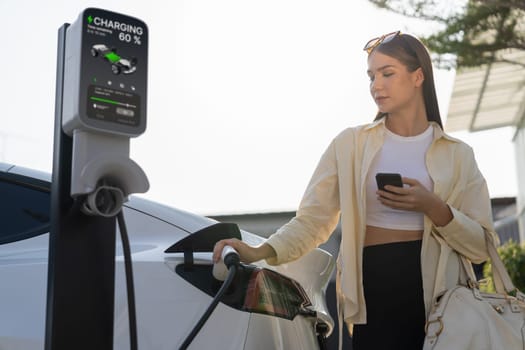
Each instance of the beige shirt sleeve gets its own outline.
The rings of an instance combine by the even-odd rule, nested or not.
[[[442,227],[436,227],[437,232],[441,235],[452,248],[475,263],[480,263],[484,261],[488,258],[488,254],[485,237],[485,232],[491,233],[497,242],[497,236],[494,231],[492,220],[492,214],[490,198],[486,182],[478,168],[471,147],[464,148],[464,152],[462,164],[460,169],[463,173],[456,176],[462,179],[454,189],[452,195],[450,196],[451,200],[447,202],[453,214],[453,219],[446,225]]]

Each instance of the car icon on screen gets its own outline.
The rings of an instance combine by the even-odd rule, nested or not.
[[[135,72],[137,61],[135,57],[130,59],[122,57],[116,53],[116,49],[110,48],[103,44],[97,44],[92,46],[91,51],[91,55],[94,57],[101,57],[105,60],[111,64],[111,69],[114,74],[117,75],[121,73],[126,74],[130,74]]]

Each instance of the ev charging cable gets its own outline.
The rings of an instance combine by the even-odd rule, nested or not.
[[[130,350],[137,350],[138,347],[136,316],[135,299],[131,252],[129,239],[122,210],[120,210],[117,215],[118,224],[122,242],[123,251],[125,268],[126,284],[128,304],[128,314],[130,338]]]
[[[130,342],[130,350],[138,350],[135,297],[130,243],[122,209],[124,200],[124,196],[122,190],[117,187],[107,185],[105,181],[101,181],[96,189],[85,198],[81,209],[85,214],[94,216],[111,217],[117,216],[117,220],[121,237],[125,269],[127,296]]]
[[[224,281],[222,285],[209,306],[198,322],[184,341],[179,350],[186,350],[195,337],[199,332],[212,313],[227,290],[233,281],[237,271],[238,266],[240,262],[240,257],[237,251],[230,246],[226,245],[223,249],[220,260],[214,264],[213,270],[213,274],[216,279]]]

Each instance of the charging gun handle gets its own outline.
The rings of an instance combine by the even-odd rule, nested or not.
[[[220,281],[224,281],[228,274],[228,268],[232,265],[240,263],[240,257],[237,251],[233,247],[226,245],[223,249],[221,255],[221,259],[214,264],[213,268],[212,273],[215,278]]]

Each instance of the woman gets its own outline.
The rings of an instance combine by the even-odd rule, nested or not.
[[[369,41],[364,49],[368,54],[368,75],[370,79],[370,92],[380,111],[373,123],[347,129],[335,137],[323,155],[306,190],[295,218],[281,228],[262,245],[253,247],[235,239],[217,242],[213,259],[218,260],[224,244],[230,245],[239,251],[242,261],[248,263],[263,259],[272,264],[281,264],[298,258],[328,239],[341,219],[342,237],[337,264],[337,286],[339,318],[344,320],[351,333],[354,350],[373,349],[421,349],[425,335],[424,325],[433,300],[439,293],[465,279],[458,258],[458,252],[477,264],[487,259],[485,232],[493,235],[490,201],[486,183],[478,169],[471,147],[444,133],[438,107],[430,57],[424,45],[412,35],[394,32]],[[402,174],[403,187],[386,186],[384,191],[376,189],[375,174],[382,172]],[[447,244],[440,246],[437,236]]]

